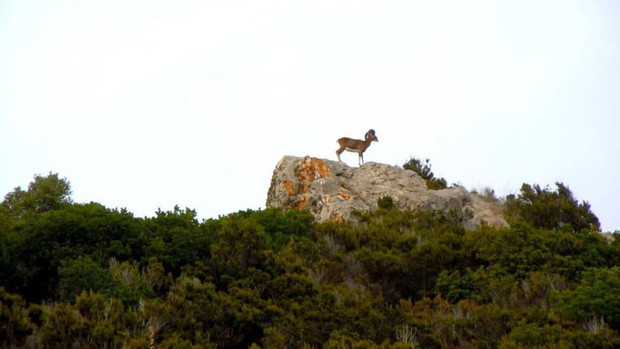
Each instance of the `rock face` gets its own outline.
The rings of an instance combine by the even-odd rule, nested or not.
[[[266,204],[267,207],[281,207],[285,209],[308,209],[318,221],[331,220],[349,220],[353,211],[365,211],[377,209],[377,199],[389,195],[397,208],[409,210],[436,210],[445,212],[455,210],[461,213],[463,218],[463,226],[467,229],[474,229],[485,223],[491,226],[504,227],[508,225],[493,204],[461,187],[438,190],[427,190],[425,180],[412,171],[389,165],[371,162],[366,163],[360,167],[348,167],[346,163],[310,157],[285,156],[279,162],[274,170]]]

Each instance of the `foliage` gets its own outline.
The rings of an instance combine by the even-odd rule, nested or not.
[[[110,273],[104,268],[87,256],[80,256],[75,259],[69,260],[63,260],[58,270],[59,276],[59,281],[60,299],[64,301],[71,301],[84,290],[92,290],[105,293],[108,293],[112,283],[112,279]]]
[[[64,205],[71,203],[70,195],[71,191],[70,182],[65,178],[59,178],[58,174],[50,173],[45,177],[36,174],[33,181],[29,185],[26,191],[22,190],[21,187],[17,187],[11,192],[6,195],[2,205],[6,207],[15,217],[20,217],[25,214],[30,213],[36,213],[59,209]]]
[[[20,292],[28,300],[38,301],[58,295],[59,268],[63,262],[87,255],[94,261],[102,263],[113,257],[122,260],[143,256],[142,248],[142,222],[126,212],[108,209],[99,204],[91,203],[89,204],[71,204],[58,209],[29,215],[17,222],[11,230],[5,233],[2,243],[4,257],[0,274],[5,276],[4,284],[7,289]]]
[[[576,321],[584,322],[590,319],[602,319],[614,329],[616,330],[620,329],[620,267],[614,267],[610,268],[593,268],[585,270],[580,283],[575,289],[567,290],[554,294],[554,307],[560,311],[564,312]]]
[[[31,312],[23,298],[16,294],[10,294],[2,287],[0,287],[0,346],[4,347],[15,346],[23,346],[28,336],[32,334],[36,327],[31,318]]]
[[[395,205],[393,201],[392,197],[388,196],[383,196],[385,197],[382,197],[377,200],[377,204],[378,208],[383,209],[391,209],[395,208]]]
[[[557,191],[553,191],[549,188],[542,188],[538,185],[531,185],[524,183],[521,188],[519,196],[509,195],[506,199],[506,216],[512,223],[523,222],[536,228],[547,229],[568,229],[577,232],[585,230],[591,230],[600,231],[600,224],[598,218],[591,212],[589,204],[585,201],[580,203],[574,198],[572,193],[569,188],[562,183],[556,182]]]
[[[163,263],[164,267],[178,276],[182,266],[193,263],[209,256],[209,251],[211,242],[210,238],[202,229],[196,218],[197,212],[188,208],[182,210],[176,205],[173,211],[165,211],[158,210],[155,217],[145,220],[145,232],[147,243],[145,254],[147,258],[153,258]]]
[[[438,190],[447,188],[447,181],[443,178],[436,178],[434,174],[431,169],[430,159],[425,159],[423,164],[421,160],[412,157],[411,159],[406,162],[403,166],[404,169],[411,170],[415,172],[419,175],[426,180],[427,188],[434,190]]]
[[[590,226],[596,222],[587,205],[578,203],[565,186],[554,192],[527,185],[519,196],[508,199],[512,226],[499,230],[487,226],[466,232],[457,213],[398,211],[390,197],[379,199],[377,211],[360,213],[355,222],[315,222],[308,211],[246,210],[199,222],[195,211],[190,208],[156,212],[153,218],[137,218],[124,210],[112,210],[96,203],[78,204],[65,197],[43,210],[18,203],[26,192],[14,191],[0,208],[0,347],[68,348],[75,347],[123,348],[343,348],[583,347],[606,348],[619,346],[620,317],[620,234],[605,238]]]

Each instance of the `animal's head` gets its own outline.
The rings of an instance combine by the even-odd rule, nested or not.
[[[376,141],[378,142],[378,139],[375,133],[374,129],[370,129],[365,135],[365,139],[367,140]]]

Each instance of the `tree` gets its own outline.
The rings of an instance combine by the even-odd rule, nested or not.
[[[70,182],[65,178],[59,178],[58,174],[49,172],[48,176],[35,175],[33,180],[29,185],[27,191],[22,190],[19,186],[14,189],[14,191],[7,194],[2,204],[8,208],[15,217],[20,217],[24,214],[29,212],[36,213],[59,209],[63,205],[72,203],[71,196],[71,189]]]
[[[82,256],[75,259],[62,261],[59,270],[59,278],[60,276],[59,286],[61,299],[65,301],[71,301],[83,291],[91,290],[105,293],[111,286],[112,281],[109,272],[89,257]]]
[[[111,259],[109,269],[112,286],[110,292],[124,304],[131,306],[137,306],[141,300],[155,297],[154,284],[149,276],[140,272],[140,267],[137,263],[121,262]]]
[[[107,209],[99,204],[92,203],[84,205],[78,204],[67,205],[59,209],[25,216],[3,240],[4,258],[1,264],[0,276],[4,275],[3,285],[12,292],[17,291],[29,301],[39,301],[57,296],[58,270],[63,260],[70,260],[83,256],[88,256],[93,260],[101,264],[113,257],[122,260],[134,259],[139,260],[143,255],[141,250],[144,244],[141,240],[142,222],[127,213]]]
[[[0,347],[5,348],[18,347],[22,347],[27,337],[34,331],[35,327],[31,321],[26,303],[19,295],[9,293],[2,287],[0,287]]]
[[[556,294],[552,299],[552,303],[557,310],[563,314],[567,314],[575,320],[582,321],[601,318],[615,330],[620,329],[620,267],[615,267],[611,268],[595,268],[584,271],[581,283],[573,290],[569,290]]]
[[[524,183],[518,196],[512,195],[507,196],[506,207],[506,216],[512,223],[519,222],[524,222],[536,228],[549,229],[553,229],[568,228],[575,232],[580,232],[584,230],[591,230],[600,231],[600,224],[598,218],[591,212],[589,203],[583,201],[580,203],[574,198],[572,193],[569,188],[562,183],[556,182],[557,191],[551,191],[548,187],[542,188],[538,184],[532,185]]]
[[[228,282],[235,279],[244,278],[252,268],[268,270],[268,265],[271,263],[272,255],[266,244],[266,236],[263,228],[251,219],[241,219],[235,218],[228,221],[219,231],[218,241],[211,246],[211,266],[218,285],[225,287]]]
[[[176,205],[173,211],[157,211],[155,217],[144,220],[148,235],[148,244],[146,247],[146,256],[155,258],[163,263],[165,267],[176,275],[180,274],[181,267],[185,265],[191,264],[208,257],[211,242],[210,235],[205,233],[201,228],[196,218],[197,212],[189,208],[181,209]]]
[[[47,348],[119,348],[126,347],[122,344],[130,334],[128,330],[132,325],[125,316],[129,314],[117,299],[107,299],[99,293],[85,291],[76,297],[75,304],[69,303],[59,303],[44,307],[43,322],[37,333],[42,347]],[[136,318],[130,315],[129,319]]]

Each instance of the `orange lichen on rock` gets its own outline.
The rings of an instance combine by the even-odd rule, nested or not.
[[[299,199],[293,206],[297,209],[305,209],[309,201],[308,194],[311,183],[316,180],[330,175],[330,172],[325,162],[319,159],[310,157],[305,157],[302,161],[296,173],[296,176],[299,183],[298,190],[294,190],[294,186],[291,181],[291,184],[285,183],[290,181],[284,181],[285,188],[289,194],[289,196],[297,194]],[[289,191],[291,187],[293,190]]]
[[[296,192],[294,183],[290,180],[287,179],[282,182],[282,184],[283,186],[288,195],[291,196],[295,195]]]
[[[346,191],[341,188],[341,189],[337,195],[337,196],[343,200],[348,201],[353,199],[354,197],[354,196],[350,194],[350,193]]]
[[[327,166],[323,160],[316,158],[309,157],[305,157],[302,162],[298,170],[297,177],[301,184],[301,191],[306,192],[310,183],[317,179],[326,177],[330,175],[330,172]]]
[[[306,208],[308,204],[309,200],[308,195],[306,194],[301,196],[300,195],[299,200],[298,200],[294,203],[293,208],[297,210],[301,210]]]

